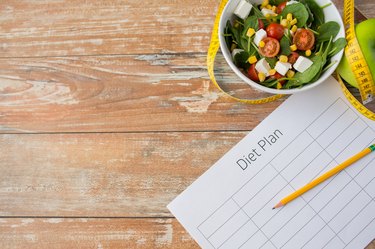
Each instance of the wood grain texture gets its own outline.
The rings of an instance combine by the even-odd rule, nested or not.
[[[2,148],[0,170],[0,216],[74,216],[93,217],[97,216],[106,217],[171,217],[166,205],[180,193],[244,136],[247,132],[183,132],[181,133],[89,134],[46,134],[0,135],[0,148]]]
[[[0,247],[3,249],[26,248],[31,249],[64,249],[69,248],[92,249],[125,248],[136,248],[191,249],[199,248],[198,246],[175,219],[147,218],[149,219],[125,218],[108,219],[64,218],[16,218],[0,219]]]
[[[180,53],[200,52],[205,53],[208,47],[211,28],[219,1],[215,0],[199,0],[185,1],[181,0],[145,1],[132,0],[124,1],[117,0],[103,1],[98,0],[90,1],[71,0],[43,1],[34,1],[19,0],[15,1],[1,1],[0,6],[0,53],[0,57],[26,57],[84,55],[133,54]],[[368,18],[375,16],[371,1],[361,0],[356,2],[357,8],[365,13]],[[342,1],[334,0],[337,6],[342,9]]]
[[[206,130],[249,130],[253,128],[283,101],[282,100],[262,105],[249,105],[238,103],[224,96],[210,83],[205,66],[206,62],[206,55],[198,54],[182,54],[180,55],[155,55],[70,57],[0,59],[0,133],[28,132],[82,132],[147,131],[183,131]],[[232,82],[226,88],[235,92],[240,96],[255,98],[266,95],[250,88],[236,77],[220,55],[217,61],[217,71],[221,82]]]
[[[172,53],[206,52],[210,37],[211,24],[213,20],[218,2],[217,0],[200,0],[184,1],[180,0],[146,1],[130,0],[126,1],[116,0],[102,1],[98,0],[90,1],[71,0],[45,1],[34,1],[19,0],[15,1],[1,1],[0,6],[0,15],[1,27],[0,38],[1,42],[0,47],[1,57],[60,56],[74,55],[123,54]]]
[[[260,106],[252,106],[235,103],[210,86],[206,70],[206,53],[215,12],[220,0],[195,0],[127,1],[35,0],[0,1],[0,217],[0,248],[198,248],[197,245],[166,209],[166,204],[182,191],[280,104],[283,100]],[[233,82],[224,87],[242,97],[254,97],[263,96],[258,92],[250,90],[233,75],[222,58],[218,58],[216,67],[220,81]],[[368,19],[375,16],[374,2],[365,0],[356,0],[356,6]],[[334,0],[337,6],[342,10],[342,1]],[[366,248],[375,249],[375,241]]]
[[[175,219],[167,218],[150,218],[146,219],[138,218],[118,218],[114,219],[102,218],[91,219],[85,218],[12,218],[0,219],[0,245],[2,249],[26,248],[31,249],[48,249],[52,248],[56,249],[75,248],[85,249],[132,248],[161,248],[166,249],[170,248],[177,249],[198,249],[199,247],[182,226]],[[375,242],[371,242],[365,249],[375,249]]]

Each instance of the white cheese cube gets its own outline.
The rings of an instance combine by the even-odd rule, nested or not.
[[[285,4],[288,5],[294,4],[299,2],[292,0],[290,1],[289,1]]]
[[[245,50],[242,49],[234,49],[232,52],[232,58],[234,58],[236,54],[240,53],[241,52]]]
[[[267,34],[265,30],[264,29],[260,29],[255,33],[254,42],[257,46],[259,46],[259,42],[266,37],[267,37]]]
[[[291,64],[287,62],[282,62],[278,61],[277,63],[276,61],[275,69],[278,73],[284,76],[291,67]]]
[[[257,62],[255,66],[255,68],[258,72],[262,72],[263,73],[267,76],[269,76],[269,70],[271,69],[269,63],[264,59],[266,58],[263,58]]]
[[[293,66],[297,71],[302,73],[310,67],[313,63],[311,60],[305,57],[300,55],[297,60],[293,65]]]
[[[272,15],[276,15],[276,13],[269,9],[265,8],[264,7],[261,11],[264,16],[267,17],[267,15],[274,16]]]
[[[247,18],[252,8],[252,5],[248,2],[245,0],[241,0],[234,11],[234,14],[240,18],[243,19]]]

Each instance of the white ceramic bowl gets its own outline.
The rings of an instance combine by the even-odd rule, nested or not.
[[[224,30],[227,20],[233,20],[234,16],[233,12],[240,1],[241,0],[229,0],[222,13],[219,24],[219,34],[220,47],[223,54],[227,62],[233,71],[244,81],[253,87],[259,90],[270,93],[277,94],[292,94],[310,89],[320,84],[326,80],[334,71],[338,65],[340,61],[343,54],[343,50],[341,51],[331,58],[331,61],[337,61],[335,64],[322,74],[318,80],[312,83],[306,85],[300,88],[290,89],[277,89],[265,87],[258,83],[253,81],[241,72],[233,62],[232,57],[230,51],[225,42],[224,34]],[[320,7],[328,3],[332,3],[331,5],[323,9],[325,17],[325,21],[336,21],[340,26],[340,30],[338,34],[335,39],[345,36],[344,26],[340,14],[334,4],[329,0],[315,0]],[[258,4],[262,2],[262,0],[249,0],[253,5]]]

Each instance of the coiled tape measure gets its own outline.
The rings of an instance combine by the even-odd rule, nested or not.
[[[370,119],[375,120],[375,114],[363,105],[368,103],[375,99],[375,85],[369,68],[363,55],[355,34],[354,17],[354,0],[344,0],[344,21],[346,37],[348,43],[345,49],[345,55],[347,58],[354,74],[358,85],[362,101],[362,103],[356,99],[348,89],[338,74],[337,76],[343,92],[350,103],[363,115]],[[250,104],[260,104],[275,101],[284,95],[277,94],[265,98],[255,99],[246,99],[234,97],[222,89],[215,79],[214,70],[214,64],[216,55],[220,46],[218,35],[218,30],[220,18],[224,8],[228,1],[229,0],[221,0],[215,19],[209,47],[207,55],[207,67],[210,79],[215,86],[223,93],[230,98],[239,102]]]

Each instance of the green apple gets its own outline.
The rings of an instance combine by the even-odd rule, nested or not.
[[[362,22],[357,25],[355,29],[357,38],[363,54],[371,72],[373,79],[375,79],[375,18],[369,19]],[[351,85],[358,88],[357,81],[356,83],[355,77],[351,69],[347,59],[345,55],[344,55],[337,68],[337,71],[345,80],[347,82]]]

